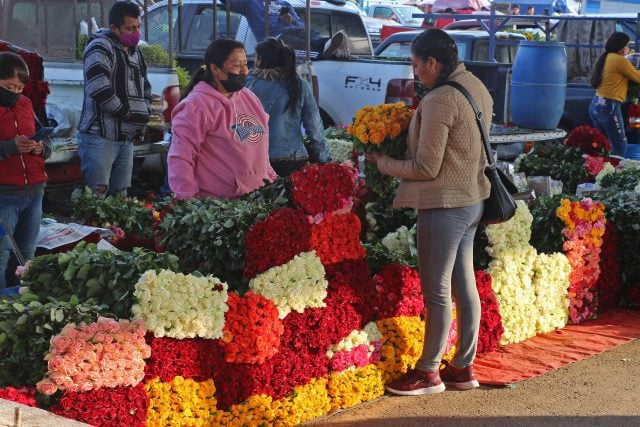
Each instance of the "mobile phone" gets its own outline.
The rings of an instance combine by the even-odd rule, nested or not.
[[[41,129],[37,131],[37,133],[30,138],[31,140],[36,141],[40,141],[46,138],[52,133],[55,128],[53,127],[42,127]]]

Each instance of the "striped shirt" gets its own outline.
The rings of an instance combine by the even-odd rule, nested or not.
[[[151,87],[147,77],[146,65],[139,50],[134,48],[130,54],[114,33],[108,30],[101,30],[92,36],[84,52],[84,76],[85,82],[83,107],[78,128],[83,133],[94,135],[113,141],[123,141],[144,132],[149,116],[151,101]]]

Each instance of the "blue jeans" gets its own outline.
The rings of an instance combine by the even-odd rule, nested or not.
[[[0,218],[7,235],[12,235],[17,245],[25,260],[33,259],[35,252],[35,247],[40,227],[42,216],[42,196],[34,197],[24,197],[18,196],[0,195]],[[7,266],[12,251],[9,240],[4,234],[0,239],[0,288],[5,288],[7,284],[6,281]]]
[[[611,154],[624,156],[626,151],[627,141],[625,130],[625,124],[621,109],[622,104],[618,101],[597,96],[592,99],[589,108],[589,115],[594,127],[603,133],[612,145],[612,149]]]
[[[416,364],[417,369],[433,372],[438,370],[445,348],[452,320],[452,300],[456,301],[456,308],[458,339],[456,343],[456,351],[451,364],[458,368],[464,368],[472,364],[475,357],[479,332],[481,309],[479,294],[476,286],[473,262],[473,250],[474,238],[484,207],[484,202],[467,207],[418,210],[417,229],[417,240],[421,284],[427,311],[424,346],[421,357]]]
[[[127,193],[127,188],[131,186],[131,180],[133,164],[133,141],[112,141],[93,135],[78,133],[79,154],[85,185],[89,187],[95,192],[109,196],[119,194],[124,197]]]

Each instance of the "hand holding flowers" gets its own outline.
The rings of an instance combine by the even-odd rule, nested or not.
[[[352,125],[348,127],[347,132],[355,137],[354,146],[355,151],[365,153],[368,161],[365,166],[366,185],[380,196],[395,189],[395,178],[381,175],[375,165],[385,155],[398,159],[402,158],[407,148],[406,141],[406,133],[414,111],[401,102],[392,104],[383,104],[376,106],[367,106],[357,111]]]

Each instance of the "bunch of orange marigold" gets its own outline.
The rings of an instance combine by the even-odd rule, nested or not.
[[[368,144],[378,145],[379,146],[387,139],[393,139],[397,137],[408,128],[414,110],[411,109],[401,102],[390,104],[383,104],[376,106],[366,106],[356,112],[353,124],[349,126],[347,130],[349,134],[355,136],[360,143],[364,145],[360,148],[366,149]]]

